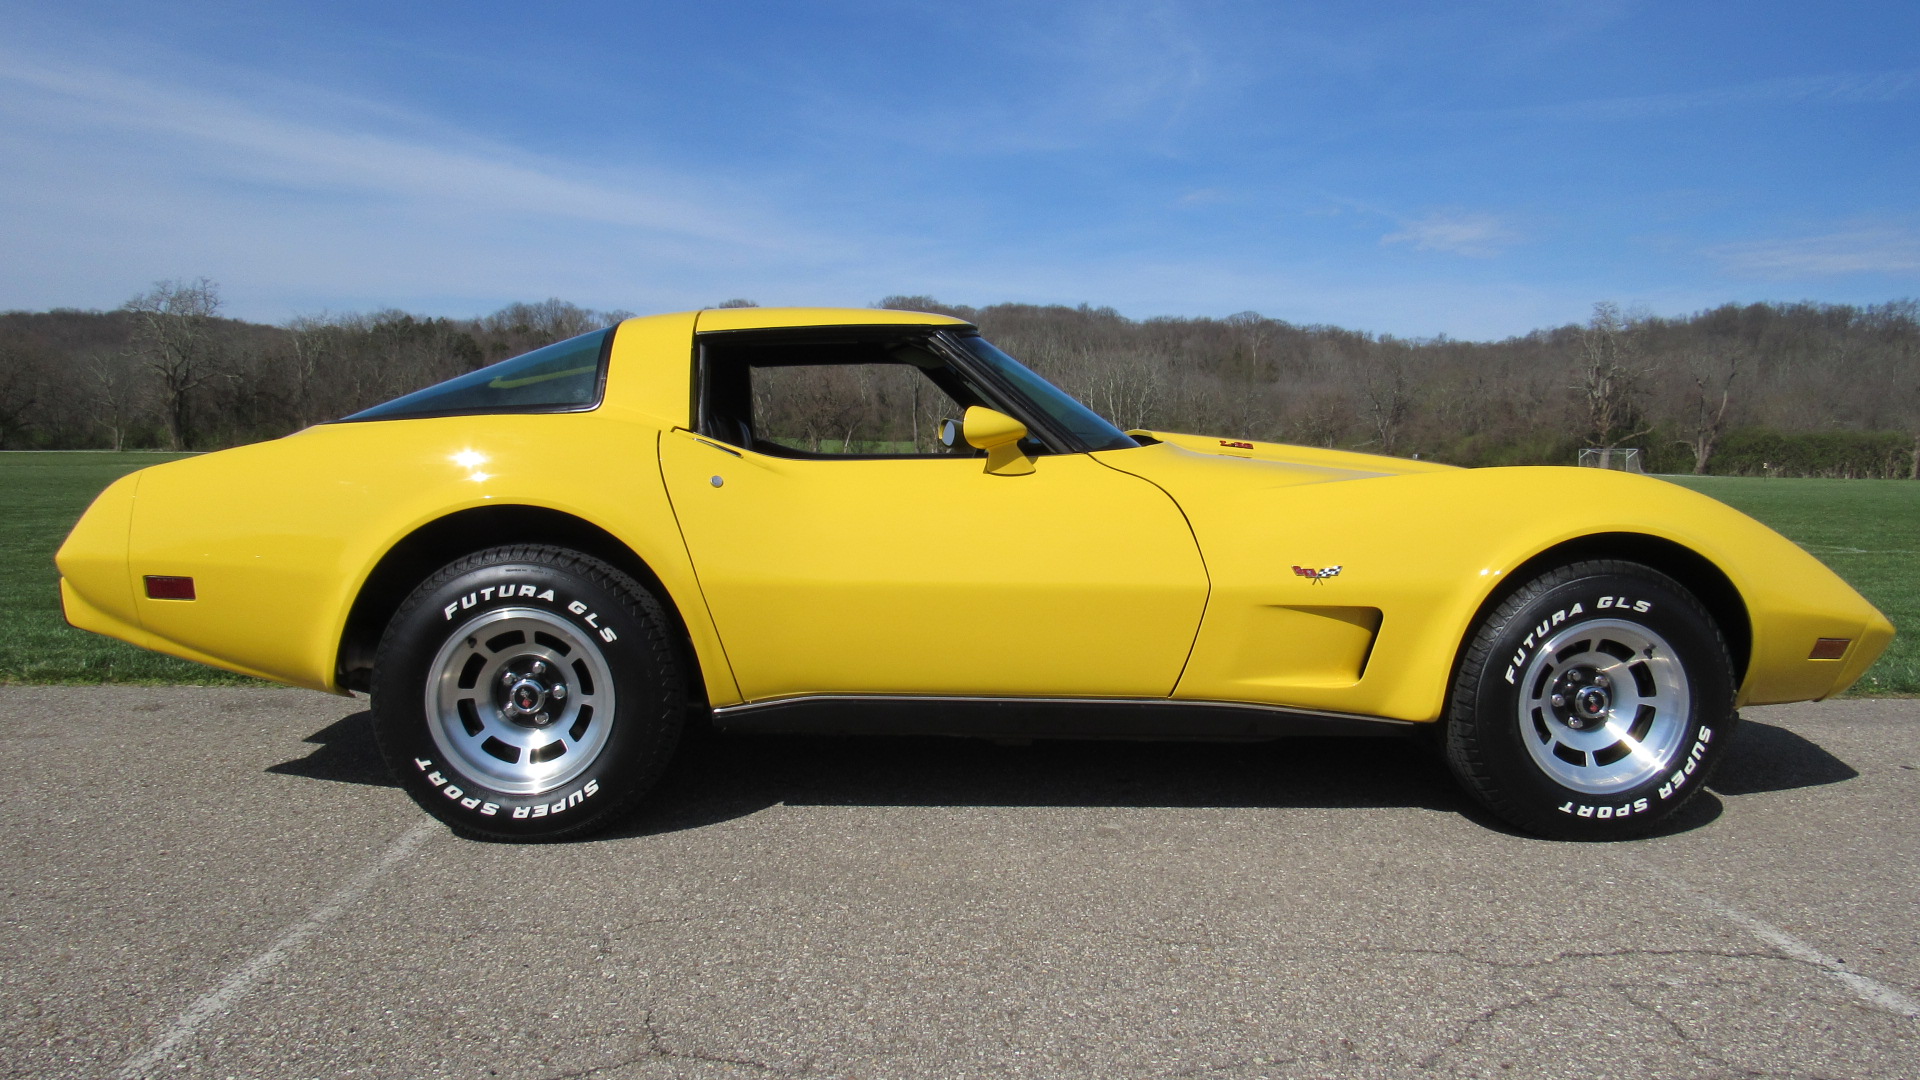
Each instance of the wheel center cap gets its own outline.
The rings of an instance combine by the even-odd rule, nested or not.
[[[523,679],[513,685],[508,692],[508,698],[515,711],[525,715],[538,714],[545,705],[547,694],[546,688],[541,684],[531,679]]]
[[[1589,721],[1604,716],[1610,707],[1610,696],[1605,689],[1592,685],[1581,688],[1574,696],[1574,704],[1577,714]]]

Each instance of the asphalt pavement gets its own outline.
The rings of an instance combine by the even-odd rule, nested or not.
[[[1514,834],[1467,805],[1438,764],[1413,742],[1327,739],[1241,745],[782,738],[712,740],[693,749],[629,826],[586,842],[530,848],[462,841],[431,822],[383,775],[362,702],[290,689],[5,687],[0,701],[0,1075],[26,1077],[1312,1077],[1916,1077],[1920,1059],[1920,700],[1850,701],[1752,710],[1714,786],[1664,835],[1625,844],[1561,844]]]

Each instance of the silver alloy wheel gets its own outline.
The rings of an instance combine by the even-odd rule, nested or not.
[[[598,644],[565,619],[535,608],[504,608],[474,618],[451,635],[432,662],[425,690],[425,705],[433,741],[452,764],[468,776],[502,793],[522,795],[546,792],[569,782],[591,765],[607,741],[615,711],[614,682]]]
[[[1656,633],[1633,621],[1602,619],[1568,626],[1543,642],[1524,671],[1517,719],[1522,740],[1536,764],[1553,780],[1567,789],[1603,796],[1628,791],[1672,766],[1692,711],[1688,676],[1675,651]]]

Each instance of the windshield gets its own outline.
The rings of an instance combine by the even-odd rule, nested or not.
[[[345,421],[385,420],[462,414],[573,411],[592,407],[598,402],[607,349],[613,330],[609,328],[574,337],[463,375],[345,417]]]
[[[975,333],[952,335],[952,340],[977,360],[989,368],[1056,425],[1082,442],[1089,451],[1121,449],[1139,447],[1140,443]]]

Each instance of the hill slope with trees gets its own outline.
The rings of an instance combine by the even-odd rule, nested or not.
[[[1920,304],[1910,300],[1865,307],[1809,303],[1728,305],[1679,318],[1640,315],[1599,303],[1588,321],[1494,342],[1399,338],[1322,325],[1299,325],[1246,312],[1221,318],[1127,318],[1108,308],[1004,304],[968,309],[921,296],[893,296],[878,306],[952,313],[1122,426],[1344,447],[1472,465],[1573,463],[1582,447],[1640,447],[1649,472],[1914,478],[1920,474]],[[423,317],[395,310],[299,318],[277,327],[222,318],[218,287],[204,280],[160,283],[113,312],[0,313],[0,449],[211,448],[276,437],[627,316],[556,301],[513,305],[473,320]]]

